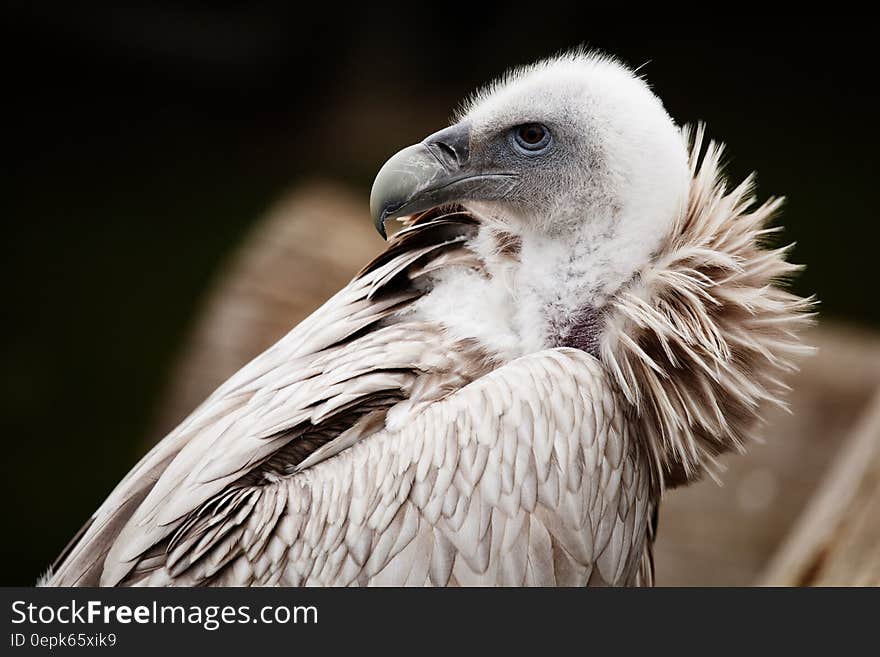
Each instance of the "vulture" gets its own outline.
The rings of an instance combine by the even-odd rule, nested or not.
[[[719,454],[745,449],[767,404],[785,405],[783,376],[808,349],[797,336],[811,318],[813,302],[784,290],[784,282],[799,268],[786,260],[788,249],[767,246],[779,200],[756,203],[751,178],[734,187],[724,180],[721,145],[703,140],[704,128],[678,127],[645,81],[615,58],[579,50],[515,70],[472,96],[447,127],[390,157],[375,179],[370,200],[371,217],[384,238],[386,220],[398,219],[401,227],[353,280],[273,346],[237,372],[139,462],[108,497],[40,581],[47,586],[351,585],[522,586],[652,585],[654,578],[652,551],[663,492],[717,472]]]

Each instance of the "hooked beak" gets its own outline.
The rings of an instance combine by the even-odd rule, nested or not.
[[[508,187],[514,175],[506,172],[487,172],[474,167],[470,155],[470,123],[462,122],[433,134],[420,143],[403,149],[390,158],[380,170],[373,184],[370,200],[370,208],[376,229],[383,238],[387,239],[385,224],[387,220],[423,211],[443,204],[466,200],[479,200],[497,198],[507,187],[497,184],[506,180]]]

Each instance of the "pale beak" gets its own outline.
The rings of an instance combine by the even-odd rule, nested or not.
[[[386,238],[385,222],[389,219],[417,213],[441,205],[473,199],[495,198],[500,192],[498,183],[502,181],[509,186],[513,173],[485,171],[475,166],[470,157],[471,130],[469,122],[462,122],[431,135],[422,142],[399,151],[384,164],[373,183],[370,200],[371,213],[377,230],[382,237]]]

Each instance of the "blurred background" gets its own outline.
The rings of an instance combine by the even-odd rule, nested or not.
[[[525,9],[408,4],[404,9],[330,6],[305,8],[292,2],[212,3],[141,2],[113,10],[35,1],[5,3],[2,16],[3,152],[4,288],[2,425],[6,539],[0,545],[0,584],[30,585],[145,450],[229,374],[336,290],[382,245],[367,216],[369,184],[385,157],[444,125],[460,99],[507,68],[580,44],[600,48],[641,69],[678,123],[707,120],[710,136],[728,143],[729,172],[737,180],[757,169],[760,195],[785,194],[785,240],[798,242],[793,259],[809,266],[793,287],[821,298],[822,322],[810,337],[822,350],[792,382],[794,416],[771,418],[766,440],[747,457],[733,457],[722,488],[710,482],[671,495],[661,515],[658,581],[670,584],[748,584],[763,578],[794,530],[805,532],[803,516],[853,434],[874,435],[868,412],[880,378],[876,254],[875,154],[880,151],[873,26],[850,18],[803,22],[713,12],[713,21],[690,23],[683,16],[601,15],[588,3]],[[827,565],[804,557],[813,576]],[[859,443],[870,452],[879,435]]]

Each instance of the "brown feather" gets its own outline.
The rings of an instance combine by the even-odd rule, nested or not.
[[[733,450],[742,451],[763,403],[783,404],[784,385],[779,380],[780,373],[795,369],[794,358],[812,351],[797,338],[797,332],[811,321],[814,299],[803,299],[781,289],[778,285],[800,268],[784,260],[788,248],[771,250],[762,244],[774,229],[767,226],[781,202],[773,199],[755,208],[751,178],[729,191],[721,171],[722,146],[710,142],[701,159],[703,128],[699,127],[693,139],[690,158],[692,181],[688,206],[655,258],[609,305],[605,312],[600,356],[638,420],[643,438],[652,455],[656,477],[669,488],[691,481],[712,470],[716,455]],[[690,130],[684,130],[685,139],[691,140]]]

